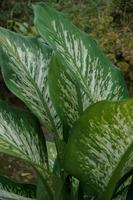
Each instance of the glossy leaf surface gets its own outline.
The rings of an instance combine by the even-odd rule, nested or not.
[[[33,166],[38,169],[46,169],[47,165],[46,162],[47,155],[46,151],[45,140],[42,132],[39,126],[37,119],[31,114],[27,112],[13,108],[9,106],[5,103],[0,101],[0,152],[3,153],[13,156],[18,157],[16,158],[22,159],[28,162]]]
[[[133,157],[133,99],[129,99],[118,102],[104,101],[97,103],[88,108],[80,118],[73,129],[66,148],[65,159],[65,167],[67,171],[81,180],[83,183],[88,184],[88,190],[91,193],[96,195],[96,200],[110,200],[114,191],[116,185],[119,180],[129,171],[133,168],[132,155]]]
[[[37,172],[42,178],[51,197],[55,195],[55,189],[53,183],[54,179],[57,177],[53,177],[48,171],[47,155],[45,139],[43,134],[40,128],[38,121],[35,117],[35,116],[27,112],[24,112],[15,108],[10,107],[6,103],[0,102],[0,152],[3,153],[7,154],[26,161],[34,167]]]
[[[90,105],[98,101],[103,100],[117,100],[125,98],[128,94],[127,95],[127,90],[120,70],[113,65],[109,60],[102,52],[99,48],[95,41],[89,36],[85,33],[82,32],[71,23],[64,15],[52,8],[45,4],[41,3],[34,6],[35,20],[35,24],[40,34],[48,43],[56,53],[60,61],[66,66],[66,70],[74,81],[78,81],[82,87],[82,95],[81,102],[82,100],[83,110]],[[61,87],[60,83],[58,78],[56,83],[57,87],[61,88],[62,96],[65,94]],[[61,73],[60,77],[64,75]],[[66,94],[66,99],[68,98]]]
[[[35,185],[19,183],[13,181],[5,177],[0,176],[0,199],[5,200],[30,200],[35,199],[36,195],[36,187]]]
[[[28,106],[32,111],[41,121],[48,129],[50,132],[54,130],[55,133],[61,133],[61,123],[59,118],[57,115],[49,96],[49,88],[47,79],[49,67],[48,68],[51,58],[52,52],[50,48],[46,45],[41,40],[34,37],[27,37],[14,33],[0,27],[0,65],[2,66],[2,70],[5,82],[8,88]]]
[[[65,66],[61,64],[56,56],[54,56],[51,63],[50,68],[49,75],[49,79],[48,77],[50,87],[51,97],[57,110],[59,115],[62,120],[64,127],[63,126],[64,138],[66,142],[69,135],[68,129],[72,127],[74,123],[79,117],[83,110],[82,105],[80,88],[78,83],[76,84],[69,74],[66,72],[65,67]]]

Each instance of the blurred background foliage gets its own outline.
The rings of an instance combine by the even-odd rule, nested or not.
[[[127,83],[130,95],[133,95],[133,0],[46,0],[48,1],[42,0],[42,2],[46,2],[52,6],[65,13],[79,28],[93,36],[103,50],[112,61],[116,65],[121,68],[124,73],[125,79]],[[0,25],[4,27],[8,28],[12,30],[26,35],[37,34],[37,33],[33,24],[33,15],[31,7],[33,3],[40,2],[40,0],[0,0]]]

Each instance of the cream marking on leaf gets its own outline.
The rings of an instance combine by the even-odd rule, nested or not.
[[[100,56],[95,56],[90,54],[94,53],[92,41],[88,39],[88,37],[80,32],[70,24],[69,25],[70,30],[68,32],[68,28],[65,24],[64,19],[61,21],[51,20],[52,32],[49,28],[46,28],[46,32],[48,32],[48,41],[52,46],[60,55],[62,59],[67,65],[69,70],[75,74],[81,82],[85,90],[83,89],[82,101],[84,110],[91,104],[105,99],[118,100],[123,98],[124,88],[119,84],[119,80],[114,80],[112,73],[113,69],[112,64],[108,62],[107,65],[100,60]],[[66,19],[66,25],[68,22]],[[108,73],[104,72],[108,70]]]
[[[3,200],[8,200],[6,199],[10,200],[14,199],[12,200],[34,200],[36,199],[25,197],[20,195],[14,194],[16,193],[9,192],[5,190],[3,190],[3,187],[2,189],[0,184],[0,199]]]
[[[47,49],[44,44],[44,47],[38,39],[38,41],[32,38],[27,39],[27,37],[17,36],[12,33],[6,32],[7,36],[1,34],[1,39],[0,41],[2,45],[4,51],[8,56],[9,60],[8,61],[9,65],[11,66],[12,72],[10,80],[11,84],[16,87],[18,95],[37,116],[49,130],[50,132],[54,132],[56,128],[56,132],[62,137],[62,124],[60,119],[50,99],[49,89],[48,82],[48,72],[49,68],[48,66],[51,60],[51,53]],[[9,41],[8,37],[10,37]],[[18,42],[19,39],[19,44]]]
[[[74,122],[79,118],[79,110],[78,99],[77,101],[78,97],[77,92],[75,87],[73,83],[64,75],[66,74],[62,72],[60,75],[58,82],[58,87],[60,88],[61,96],[60,94],[60,99],[63,104],[62,109],[63,109],[63,113],[67,116],[66,120],[68,125],[71,127],[72,127]]]
[[[110,125],[106,120],[106,118],[102,117],[102,122],[98,122],[97,118],[92,120],[90,119],[88,122],[88,129],[82,130],[82,133],[81,138],[79,139],[81,146],[85,146],[86,152],[82,151],[77,153],[78,160],[80,160],[80,168],[82,173],[88,177],[88,172],[89,174],[89,179],[98,189],[101,194],[101,191],[105,191],[105,189],[108,185],[110,180],[110,176],[111,178],[115,172],[116,168],[120,162],[128,148],[130,148],[131,145],[133,141],[133,125],[132,121],[133,115],[128,115],[129,110],[125,108],[123,112],[123,113],[118,109],[116,113],[116,115],[114,115],[114,122]],[[121,170],[120,178],[128,171],[133,167],[132,160],[132,154],[133,156],[132,152],[126,162]],[[85,134],[83,131],[85,131],[90,135]],[[79,141],[75,141],[76,144]]]
[[[4,153],[5,151],[9,151],[9,153],[13,154],[13,155],[25,160],[26,160],[37,165],[43,166],[45,162],[45,154],[42,147],[41,148],[39,138],[38,136],[35,129],[29,123],[27,126],[26,121],[26,119],[24,122],[22,118],[18,119],[14,118],[9,112],[4,111],[0,113],[0,151]],[[17,120],[18,122],[18,123],[16,122]],[[28,129],[27,127],[28,125]],[[43,159],[42,157],[43,155]]]
[[[1,182],[0,185],[0,198],[4,199],[2,198],[6,199],[8,198],[12,200],[12,199],[15,200],[15,199],[18,200],[31,200],[31,198],[26,197],[25,198],[24,193],[22,188],[18,186],[14,187],[7,185],[9,184],[3,185]],[[29,195],[27,193],[27,191],[25,195]],[[32,200],[36,200],[34,199],[32,198]]]

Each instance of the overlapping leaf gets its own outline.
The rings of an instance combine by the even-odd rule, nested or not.
[[[40,40],[34,37],[27,37],[19,35],[2,28],[0,28],[0,65],[2,66],[2,70],[5,82],[10,90],[25,103],[49,130],[59,134],[61,133],[61,123],[59,118],[57,115],[49,96],[49,88],[47,79],[48,73],[49,68],[48,68],[51,58],[52,53],[51,49]]]
[[[96,43],[91,37],[86,34],[82,32],[72,24],[70,22],[64,15],[46,5],[46,4],[41,3],[34,6],[35,20],[35,24],[40,34],[48,43],[56,53],[59,60],[64,64],[65,68],[65,75],[62,69],[54,75],[52,75],[52,81],[54,81],[54,86],[58,92],[56,96],[54,91],[52,89],[53,95],[53,99],[58,106],[58,109],[62,111],[62,115],[63,121],[68,120],[68,125],[72,125],[76,121],[77,117],[77,110],[80,110],[80,105],[78,109],[75,103],[79,101],[76,89],[73,83],[74,81],[77,87],[81,86],[80,104],[84,110],[89,106],[94,103],[101,100],[117,100],[122,99],[128,96],[126,87],[120,70],[113,65],[109,60],[102,52],[99,48]],[[59,104],[63,98],[64,103]],[[66,73],[69,74],[67,77]],[[54,73],[55,71],[53,66]],[[73,103],[75,106],[74,108]]]
[[[35,185],[19,183],[13,181],[5,177],[0,176],[0,199],[5,200],[30,200],[34,199],[35,200],[36,194],[36,187]]]
[[[55,196],[51,196],[50,193],[50,192],[43,181],[42,177],[38,177],[37,190],[37,200],[61,200],[65,199],[63,197],[63,185],[61,179],[58,177],[55,178],[53,175],[53,180],[51,181],[53,181],[51,186],[55,188],[54,195]]]
[[[76,81],[76,85],[73,79],[72,80],[70,76],[65,70],[65,66],[61,64],[58,60],[58,58],[54,56],[54,58],[53,58],[50,66],[49,77],[49,83],[51,95],[51,97],[53,100],[55,106],[63,122],[64,126],[64,139],[67,140],[69,134],[68,130],[72,127],[74,123],[79,117],[83,110],[82,106],[81,97],[82,99],[79,85]]]
[[[38,175],[37,182],[37,189],[36,196],[37,200],[44,200],[42,199],[52,200],[52,198],[49,193],[49,192],[44,184],[44,183],[41,177],[39,176]]]
[[[66,148],[65,161],[65,167],[68,172],[77,177],[84,183],[88,183],[88,191],[97,195],[97,200],[110,200],[112,196],[113,192],[118,181],[129,171],[133,168],[132,155],[133,157],[133,99],[117,102],[103,101],[95,104],[85,111],[74,127]]]
[[[56,177],[54,177],[49,173],[48,168],[47,152],[46,149],[45,139],[39,125],[38,121],[35,117],[35,116],[29,113],[13,108],[2,102],[0,102],[0,152],[3,153],[7,154],[26,161],[34,167],[37,172],[42,178],[44,182],[44,184],[48,190],[51,197],[54,196],[55,192],[56,192],[54,186],[53,187],[53,182]]]
[[[129,188],[128,186],[127,199],[125,200],[132,200],[133,194],[133,176],[132,178]]]
[[[9,155],[14,156],[20,159],[27,161],[33,166],[38,169],[46,169],[47,165],[47,156],[45,140],[40,128],[38,122],[35,117],[31,114],[27,112],[24,112],[15,108],[9,107],[6,103],[0,102],[0,151],[1,153],[5,153]]]
[[[115,189],[114,191],[113,198],[111,199],[116,200],[129,200],[130,198],[131,191],[130,190],[132,183],[132,175],[133,169],[130,170],[130,171],[121,178],[117,184]]]

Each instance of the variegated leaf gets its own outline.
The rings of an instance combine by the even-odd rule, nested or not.
[[[119,194],[118,194],[116,198],[112,198],[112,200],[128,200],[127,197],[128,188],[126,188]]]
[[[78,84],[79,83],[75,84],[74,80],[72,80],[69,74],[65,71],[65,67],[59,62],[57,57],[55,55],[52,60],[52,62],[50,66],[49,77],[49,82],[51,97],[57,110],[59,115],[63,122],[64,127],[63,128],[64,138],[66,142],[69,134],[69,133],[68,129],[72,127],[74,123],[79,117],[83,110],[82,105],[80,88]]]
[[[82,87],[82,99],[81,99],[83,106],[83,110],[93,103],[102,100],[118,100],[127,97],[127,90],[120,70],[113,65],[109,60],[102,52],[99,48],[95,41],[89,36],[85,33],[82,32],[77,28],[63,15],[59,12],[48,6],[45,4],[41,3],[34,6],[35,20],[35,24],[40,34],[49,44],[55,51],[57,53],[58,57],[66,67],[66,70],[74,81],[77,79]],[[66,97],[67,100],[67,94]]]
[[[127,199],[125,200],[132,200],[133,194],[133,177],[132,175],[132,179],[130,184],[128,188],[127,197]]]
[[[127,196],[128,192],[129,189],[131,184],[132,184],[132,177],[133,169],[130,170],[130,171],[121,178],[117,184],[115,189],[114,191],[113,198],[111,199],[116,200],[120,200],[118,199],[124,200],[128,200]]]
[[[25,197],[9,192],[5,191],[1,190],[3,191],[0,190],[0,200],[36,200],[34,199]]]
[[[88,183],[88,191],[97,195],[97,200],[110,200],[112,196],[117,183],[125,174],[133,168],[132,155],[133,157],[133,99],[127,99],[129,100],[117,101],[119,102],[103,101],[95,104],[88,108],[80,118],[77,122],[73,129],[66,148],[65,159],[65,167],[67,171],[78,178],[84,183]]]
[[[38,122],[36,118],[31,114],[27,112],[25,112],[9,106],[5,103],[0,101],[0,152],[3,153],[22,159],[28,162],[33,166],[40,171],[40,169],[45,171],[47,167],[47,155],[46,148],[45,139],[41,130]]]
[[[51,49],[46,45],[41,40],[34,37],[30,37],[22,36],[18,34],[14,33],[0,27],[0,64],[2,67],[2,71],[7,87],[29,107],[33,112],[41,121],[48,129],[50,131],[60,134],[62,131],[62,126],[59,118],[56,112],[50,99],[49,92],[49,88],[47,79],[49,67],[48,67],[51,59],[52,53]]]
[[[35,200],[36,194],[36,187],[35,185],[20,183],[15,182],[5,177],[0,176],[0,199],[3,200],[33,200],[33,199]]]
[[[106,56],[105,56],[92,38],[86,34],[82,32],[72,24],[70,22],[64,15],[46,5],[46,4],[41,3],[34,6],[35,20],[35,24],[40,34],[49,45],[53,48],[57,55],[57,61],[54,60],[54,65],[51,65],[50,78],[51,85],[50,86],[51,97],[62,120],[64,125],[64,130],[66,130],[67,134],[65,132],[66,141],[68,137],[68,131],[73,125],[77,120],[82,112],[89,106],[97,101],[109,99],[110,100],[117,100],[122,99],[128,96],[127,90],[124,81],[121,71],[112,64]],[[63,63],[62,66],[59,61]]]
[[[42,178],[46,187],[47,188],[52,199],[56,192],[53,184],[57,177],[53,177],[49,171],[48,170],[48,165],[46,145],[44,136],[40,128],[38,121],[35,117],[35,116],[30,113],[26,112],[24,112],[15,108],[10,107],[6,103],[0,102],[0,152],[3,153],[7,154],[26,161],[34,167],[37,172]]]

